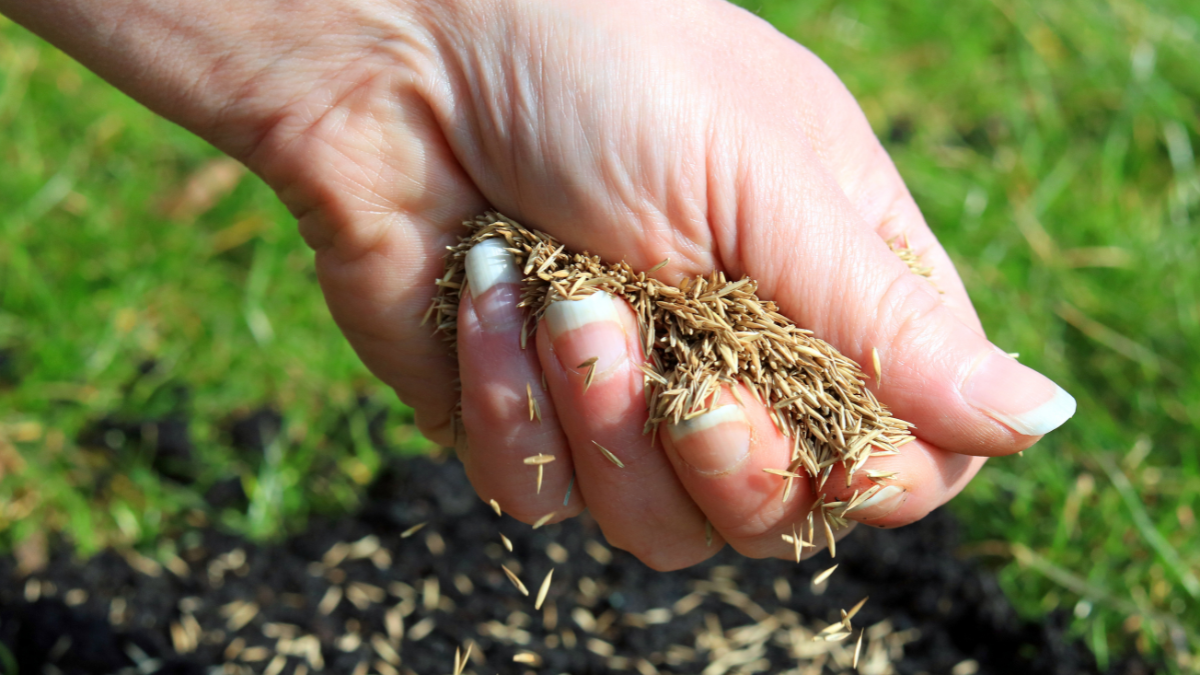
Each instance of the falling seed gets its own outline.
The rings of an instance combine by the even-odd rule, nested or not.
[[[813,586],[818,586],[827,580],[833,573],[837,569],[838,565],[836,564],[831,567],[821,572],[814,576],[811,582]]]
[[[489,502],[490,505],[498,517],[499,516],[503,517],[502,511],[500,506],[495,499],[490,499]]]
[[[510,581],[518,590],[523,595],[528,596],[529,594],[528,590],[516,575],[504,565],[501,565],[502,569]]]
[[[537,530],[548,522],[557,515],[557,511],[553,511],[540,517],[532,526],[532,529]]]
[[[877,387],[881,387],[882,383],[882,369],[878,349],[874,347],[872,349],[872,362],[877,381]]]
[[[597,442],[593,440],[594,445],[601,450],[605,457],[619,468],[624,468],[624,464],[610,451]]]
[[[796,564],[801,561],[802,550],[801,545],[801,538],[797,532],[795,524],[792,525],[792,542],[794,549],[794,553]]]
[[[585,378],[583,389],[585,393],[589,389],[594,377],[598,357],[592,357],[577,366],[577,369],[588,368]]]
[[[847,620],[853,619],[854,617],[861,609],[865,604],[869,598],[869,596],[865,597],[857,603],[847,612],[846,617]]]
[[[857,639],[852,662],[852,669],[857,669],[865,629],[860,629],[860,634],[858,639]]]
[[[401,533],[400,538],[405,539],[409,538],[428,524],[428,522],[426,521],[413,526],[407,529]],[[496,508],[497,512],[499,510],[498,505]]]
[[[548,592],[551,584],[551,579],[555,568],[551,568],[544,579],[540,587],[534,606],[535,610],[540,610]]]
[[[503,544],[508,551],[511,552],[513,551],[513,545],[511,541],[501,532],[499,535]]]

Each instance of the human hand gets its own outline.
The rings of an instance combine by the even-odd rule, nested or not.
[[[491,206],[578,249],[643,270],[670,259],[655,275],[668,282],[718,269],[735,278],[749,274],[781,311],[868,368],[875,348],[883,365],[882,383],[867,383],[898,417],[914,423],[918,438],[900,456],[874,459],[868,468],[893,472],[901,493],[849,516],[872,525],[895,526],[916,520],[960,491],[987,457],[1017,452],[1070,417],[1075,402],[1048,380],[1010,359],[986,340],[961,283],[850,94],[817,58],[750,14],[720,2],[350,3],[240,4],[186,10],[130,0],[111,19],[81,0],[74,11],[89,19],[64,27],[39,19],[48,10],[0,3],[0,8],[31,25],[151,106],[212,141],[265,178],[299,219],[333,315],[366,364],[416,410],[425,434],[451,444],[455,360],[422,321],[446,248],[461,232],[459,222]],[[642,435],[641,355],[628,306],[600,301],[554,309],[537,332],[536,348],[521,350],[510,277],[498,263],[481,266],[496,283],[473,279],[458,322],[458,352],[465,431],[460,452],[476,490],[527,523],[553,510],[565,518],[588,506],[611,542],[660,570],[690,565],[714,554],[722,540],[750,556],[790,556],[779,536],[801,520],[815,497],[810,490],[782,503],[780,482],[760,470],[787,466],[791,445],[779,436],[761,406],[744,396],[710,426],[701,418],[657,438]],[[884,242],[903,233],[931,268],[942,294],[906,269]],[[539,494],[522,459],[538,452],[556,455]],[[526,384],[541,401],[542,424],[527,419]],[[826,489],[840,499],[863,487],[833,479]],[[594,379],[585,392],[580,362],[598,356]],[[627,466],[618,470],[592,444],[610,449]],[[577,483],[567,508],[561,502],[573,474]],[[717,530],[713,547],[705,544],[705,521]]]

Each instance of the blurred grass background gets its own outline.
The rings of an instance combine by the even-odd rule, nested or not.
[[[1066,387],[1080,402],[1076,418],[1023,456],[992,461],[953,506],[967,531],[964,552],[994,564],[1009,595],[1028,616],[1064,610],[1104,664],[1130,649],[1161,656],[1183,673],[1200,667],[1200,547],[1195,514],[1200,487],[1200,382],[1193,372],[1200,364],[1200,183],[1193,150],[1200,135],[1200,4],[1184,1],[1156,3],[1004,0],[951,3],[872,0],[845,4],[768,0],[746,4],[825,59],[858,98],[959,269],[993,340]],[[185,132],[153,116],[38,39],[0,18],[0,467],[0,541],[31,566],[44,554],[48,532],[58,532],[85,553],[110,545],[169,548],[175,531],[206,521],[265,539],[302,526],[308,514],[351,509],[387,453],[428,450],[411,428],[409,413],[360,365],[327,316],[314,279],[311,256],[295,232],[292,219],[264,185]],[[257,445],[238,440],[247,423],[265,419],[283,429]],[[245,500],[215,497],[232,489]]]

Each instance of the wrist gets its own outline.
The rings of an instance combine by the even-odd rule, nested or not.
[[[424,32],[421,14],[406,2],[345,2],[314,0],[271,2],[264,0],[212,0],[201,3],[168,2],[159,0],[0,0],[0,12],[35,32],[149,108],[202,137],[239,160],[247,161],[256,144],[286,114],[284,110],[336,78],[337,73],[369,55],[386,40],[422,39]],[[339,93],[327,90],[322,97],[331,99]]]

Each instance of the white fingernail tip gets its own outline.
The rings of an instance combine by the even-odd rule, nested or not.
[[[894,504],[905,492],[904,488],[894,485],[888,485],[861,503],[855,510],[857,511],[869,509],[873,507],[890,506]]]
[[[667,424],[665,428],[673,441],[678,441],[697,432],[703,431],[727,422],[746,422],[746,415],[740,406],[731,404],[722,406],[677,424]]]
[[[1038,436],[1043,435],[1059,427],[1076,413],[1077,404],[1074,398],[1064,390],[1056,385],[1056,390],[1053,396],[1046,402],[1033,409],[1018,415],[1003,414],[994,410],[989,411],[996,419],[1021,434],[1031,436]]]
[[[563,333],[597,322],[610,321],[620,324],[620,317],[610,295],[601,291],[580,300],[565,300],[551,303],[544,314],[552,338],[556,338]]]
[[[497,284],[506,283],[521,283],[522,278],[511,255],[506,249],[504,240],[493,238],[475,244],[467,253],[465,265],[469,288],[473,297],[478,297]]]

